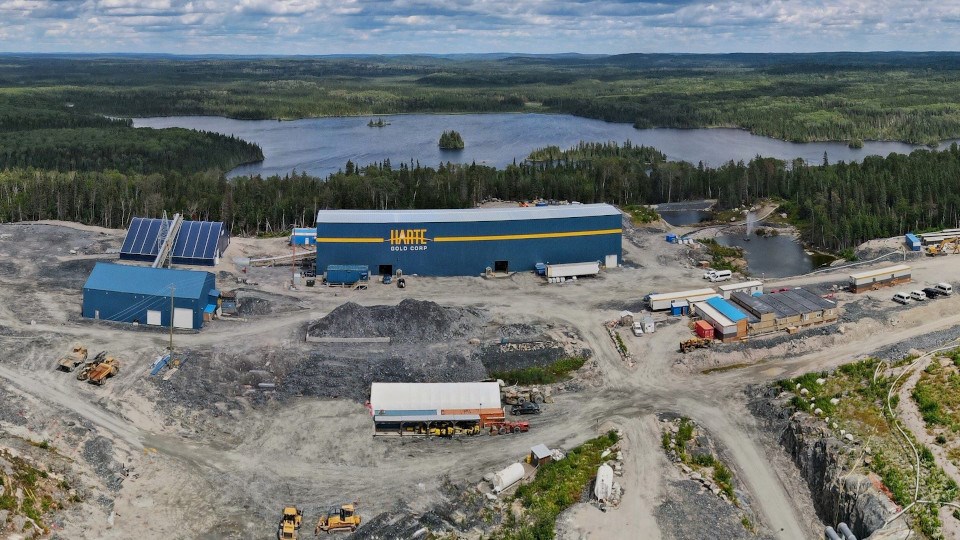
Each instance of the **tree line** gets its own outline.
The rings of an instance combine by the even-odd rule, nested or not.
[[[395,165],[387,161],[358,168],[353,163],[324,179],[303,175],[226,178],[218,171],[183,173],[175,171],[149,174],[109,171],[62,172],[27,168],[0,171],[0,221],[60,219],[110,227],[125,227],[133,216],[158,216],[163,210],[180,212],[195,219],[224,220],[235,234],[265,234],[313,224],[318,209],[464,208],[489,199],[526,200],[537,198],[632,205],[715,197],[721,208],[734,208],[764,198],[782,199],[784,210],[800,223],[803,238],[826,249],[843,250],[873,238],[935,228],[960,226],[960,149],[955,145],[942,151],[919,150],[909,154],[867,158],[861,163],[810,164],[799,160],[789,163],[765,157],[713,168],[666,161],[662,153],[646,146],[586,143],[565,151],[547,148],[533,154],[541,159],[516,163],[500,169],[474,164],[441,164],[433,168],[413,162]]]

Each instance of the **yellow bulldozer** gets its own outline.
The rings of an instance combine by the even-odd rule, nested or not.
[[[301,527],[303,516],[303,511],[294,506],[288,506],[283,509],[282,517],[279,523],[277,536],[278,540],[296,540],[299,534],[298,532]]]
[[[361,517],[356,513],[354,504],[344,504],[338,508],[331,509],[328,513],[321,515],[315,528],[315,535],[319,535],[321,531],[328,533],[332,531],[354,531],[361,525]]]

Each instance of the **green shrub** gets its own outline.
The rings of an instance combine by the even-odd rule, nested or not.
[[[535,366],[517,370],[491,372],[490,377],[500,379],[509,384],[529,385],[536,384],[550,384],[566,380],[571,372],[578,370],[585,364],[586,359],[581,357],[571,357],[559,360],[546,367]]]

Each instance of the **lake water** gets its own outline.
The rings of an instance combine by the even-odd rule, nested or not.
[[[659,211],[660,216],[668,223],[674,226],[695,225],[706,219],[710,218],[712,213],[710,211],[698,210],[679,210],[677,211]]]
[[[767,237],[754,235],[747,236],[742,234],[722,234],[715,238],[720,245],[740,247],[744,249],[744,256],[747,262],[749,275],[758,278],[772,278],[793,276],[807,273],[824,264],[829,263],[832,259],[828,257],[808,255],[800,244],[793,237],[788,235]]]
[[[898,142],[865,142],[862,149],[851,149],[839,142],[792,143],[755,135],[736,129],[635,129],[629,124],[610,123],[567,115],[533,114],[413,114],[360,117],[317,118],[282,122],[265,120],[257,121],[204,116],[136,118],[133,126],[158,128],[179,127],[229,134],[259,144],[266,155],[263,162],[242,166],[230,172],[229,176],[286,174],[295,171],[323,177],[343,168],[348,160],[364,165],[390,159],[394,166],[411,161],[434,167],[442,162],[475,163],[499,167],[524,160],[534,149],[551,145],[567,148],[581,142],[627,141],[657,148],[670,159],[715,166],[731,161],[747,161],[759,155],[787,160],[798,158],[820,164],[826,151],[830,161],[857,161],[868,155],[886,155],[892,152],[907,153],[918,147]],[[460,151],[442,151],[436,143],[443,130],[457,130],[463,136],[466,148]],[[374,118],[382,118],[391,125],[380,128],[368,127],[367,122]]]

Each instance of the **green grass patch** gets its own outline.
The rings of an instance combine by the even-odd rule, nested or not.
[[[550,384],[566,380],[571,373],[581,368],[587,360],[582,357],[571,357],[559,360],[545,367],[535,366],[517,370],[491,372],[491,378],[501,379],[508,384],[530,385],[535,384]]]
[[[547,463],[539,468],[533,482],[519,486],[514,497],[520,501],[524,509],[524,516],[518,520],[511,519],[512,512],[508,512],[508,516],[500,530],[491,535],[491,540],[552,540],[555,536],[554,526],[558,515],[579,500],[584,489],[596,473],[598,466],[605,461],[600,458],[601,453],[619,440],[616,432],[612,431],[604,435],[587,441],[582,445],[570,451],[563,460]]]
[[[660,215],[653,209],[642,205],[630,205],[624,207],[623,210],[627,212],[631,217],[632,222],[635,224],[644,224],[653,222],[660,219]]]

